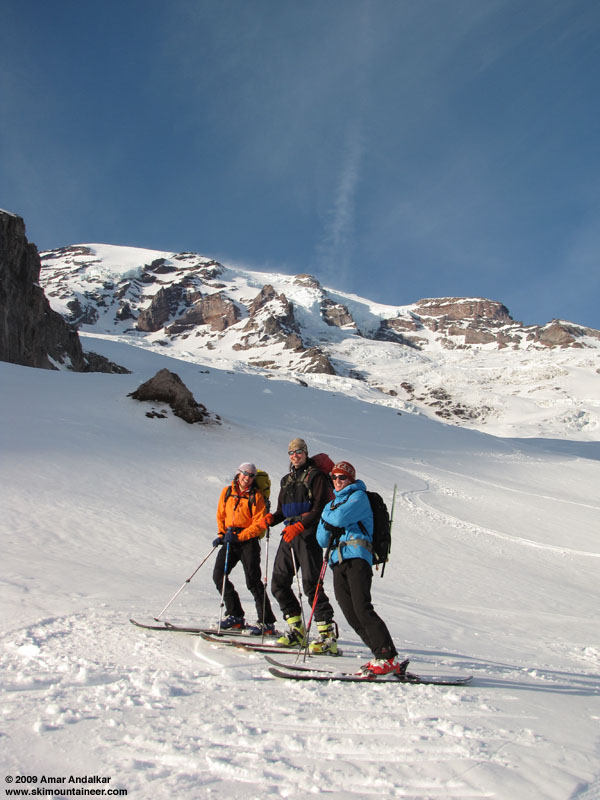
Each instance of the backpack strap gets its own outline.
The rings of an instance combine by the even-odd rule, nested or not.
[[[348,495],[338,502],[335,502],[335,499],[331,501],[330,508],[331,510],[335,510],[339,507],[346,503],[350,498],[351,494],[348,494]]]
[[[373,550],[372,543],[368,540],[357,537],[353,537],[345,541],[340,541],[337,548],[338,554],[338,560],[340,565],[344,559],[342,551],[343,547],[353,546],[362,547],[370,552]],[[360,522],[359,524],[362,528],[363,527]]]
[[[303,477],[302,481],[306,488],[308,495],[309,501],[313,501],[313,494],[311,488],[311,484],[316,472],[319,468],[312,464],[306,471]]]
[[[309,465],[305,471],[300,482],[303,484],[306,489],[309,501],[313,501],[313,494],[311,490],[311,484],[314,477],[317,472],[320,472],[319,468],[315,465]],[[290,470],[283,478],[281,484],[282,488],[296,482],[295,477]]]
[[[248,498],[248,505],[251,516],[252,514],[252,507],[256,500],[256,488],[253,483],[249,491]],[[227,488],[225,496],[225,504],[232,495],[232,489],[230,484]],[[234,511],[237,507],[242,498],[242,495],[235,495],[237,502]]]

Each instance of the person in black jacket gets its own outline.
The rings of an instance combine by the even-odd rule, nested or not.
[[[302,572],[302,586],[312,608],[323,561],[323,553],[316,539],[316,531],[322,511],[330,496],[327,477],[308,456],[308,450],[305,440],[296,437],[289,443],[288,452],[291,464],[289,473],[282,477],[276,512],[265,516],[265,521],[269,526],[284,522],[283,534],[275,557],[272,576],[271,589],[290,628],[277,642],[282,646],[301,647],[306,645],[306,631],[303,623],[300,603],[293,590],[295,568]],[[325,591],[321,588],[314,611],[320,638],[310,646],[311,652],[337,654],[337,627],[333,620],[334,612]]]

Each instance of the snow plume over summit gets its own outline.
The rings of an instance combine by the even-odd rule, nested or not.
[[[180,339],[158,347],[136,332],[127,335],[81,334],[102,355],[128,368],[130,375],[37,370],[0,362],[0,391],[2,589],[0,593],[1,757],[4,776],[28,776],[53,789],[49,778],[99,776],[110,780],[108,787],[139,800],[299,800],[322,795],[339,800],[418,798],[558,800],[598,797],[599,601],[600,443],[496,437],[370,402],[349,391],[366,381],[321,374],[319,388],[276,379],[222,355],[224,369],[174,358]],[[391,559],[381,580],[375,572],[372,597],[400,652],[416,673],[474,675],[469,687],[293,683],[272,678],[262,655],[216,647],[194,636],[134,629],[128,617],[152,620],[183,585],[167,616],[183,624],[216,624],[221,600],[212,580],[213,559],[193,573],[213,547],[218,497],[241,461],[250,460],[269,472],[275,487],[288,467],[287,443],[299,434],[311,450],[350,461],[370,489],[380,492],[389,505],[397,484]],[[189,425],[168,412],[152,417],[128,394],[163,368],[177,373],[196,398],[221,416],[222,425]],[[333,601],[343,657],[319,657],[319,663],[354,671],[370,657]],[[239,565],[231,574],[251,623],[254,606]],[[271,570],[281,527],[261,542],[263,568]],[[240,272],[226,275],[240,297],[257,298]],[[373,354],[392,344],[365,339]],[[405,362],[427,355],[407,346]],[[330,570],[324,588],[334,598]],[[295,283],[275,285],[276,296]],[[275,602],[279,628],[285,625]]]
[[[400,412],[417,413],[452,424],[506,436],[538,436],[593,440],[600,436],[600,332],[556,319],[541,327],[514,321],[506,307],[499,302],[482,298],[426,298],[406,306],[387,306],[324,286],[312,276],[259,272],[223,265],[212,259],[192,253],[173,253],[97,244],[77,245],[43,253],[41,280],[52,306],[83,332],[167,353],[178,360],[263,375],[344,393]]]

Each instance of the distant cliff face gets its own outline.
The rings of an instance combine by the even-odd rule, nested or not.
[[[0,210],[0,359],[25,366],[55,369],[54,361],[60,364],[69,363],[74,370],[83,370],[86,364],[77,332],[57,313],[52,310],[39,283],[40,261],[37,248],[26,239],[24,219]]]
[[[0,360],[25,366],[52,369],[64,366],[76,371],[127,371],[94,354],[84,354],[76,329],[67,323],[61,315],[52,310],[39,281],[41,264],[36,246],[27,240],[24,220],[19,216],[0,210]]]
[[[499,348],[528,345],[552,348],[584,347],[584,338],[600,339],[600,331],[556,320],[542,326],[525,326],[520,322],[515,322],[503,304],[486,299],[452,298],[423,299],[417,302],[415,307],[422,325],[439,334],[438,340],[443,347],[450,349],[472,345],[495,344]],[[462,337],[454,340],[449,337]]]

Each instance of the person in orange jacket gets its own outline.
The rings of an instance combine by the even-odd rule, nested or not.
[[[219,535],[213,542],[214,546],[223,545],[217,555],[213,572],[213,580],[219,592],[223,594],[226,616],[220,625],[220,629],[239,629],[245,627],[245,614],[238,594],[228,575],[241,560],[244,570],[247,587],[254,598],[258,620],[255,626],[250,626],[252,632],[258,635],[275,633],[275,619],[262,578],[260,540],[265,534],[267,525],[265,521],[266,505],[263,494],[254,487],[254,479],[258,468],[252,463],[247,462],[240,465],[231,484],[223,489],[220,496],[216,515]],[[223,580],[226,585],[223,592]]]

